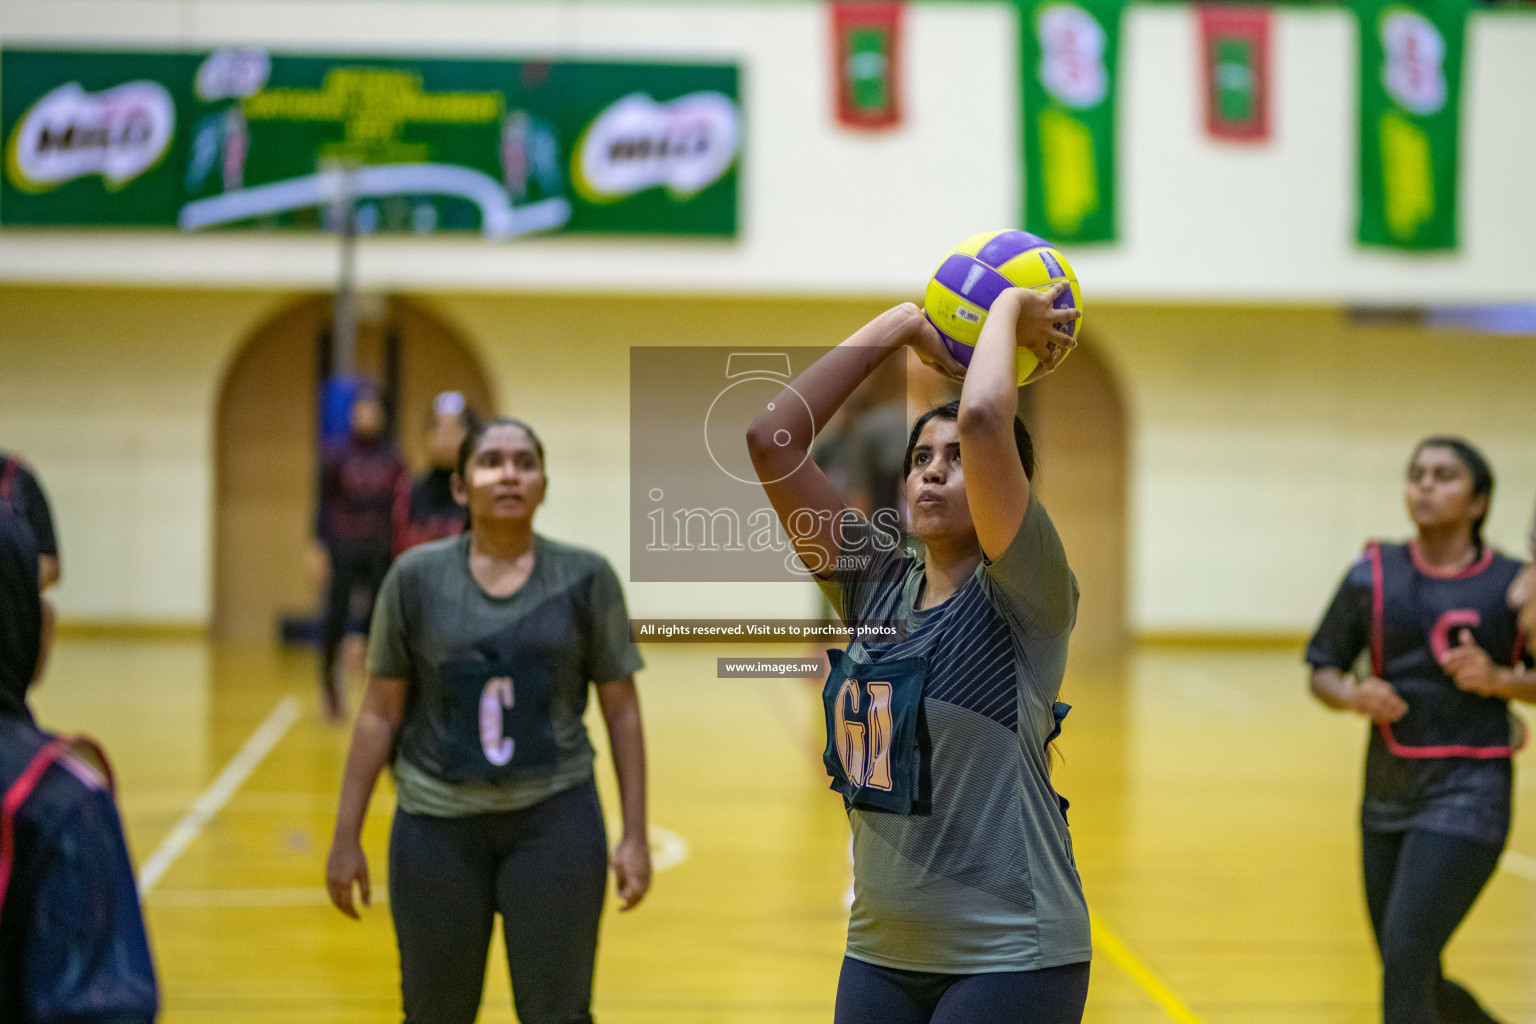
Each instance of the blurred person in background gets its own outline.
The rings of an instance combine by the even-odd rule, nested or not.
[[[395,556],[416,545],[461,534],[467,525],[467,511],[453,497],[451,481],[458,452],[465,436],[475,427],[476,419],[462,392],[442,392],[434,399],[428,425],[427,442],[429,465],[426,472],[416,480],[401,479],[395,502],[393,552]]]
[[[39,575],[41,588],[46,589],[57,583],[62,575],[56,534],[49,504],[40,483],[29,465],[18,456],[0,451],[0,510],[9,509],[29,527],[39,556]]]
[[[354,597],[361,597],[364,633],[371,615],[375,596],[392,559],[394,498],[407,474],[401,455],[388,433],[385,408],[378,390],[369,384],[361,388],[350,410],[350,433],[323,451],[317,518],[317,541],[312,553],[316,575],[327,581],[322,636],[320,685],[325,712],[333,722],[345,718],[345,678],[338,654],[352,617]]]
[[[470,1024],[478,1015],[494,919],[500,913],[516,1014],[522,1024],[588,1024],[598,931],[611,865],[625,911],[639,903],[649,888],[651,869],[646,829],[644,741],[634,674],[642,665],[617,575],[602,555],[537,535],[532,522],[548,488],[543,443],[526,423],[499,417],[466,435],[452,486],[472,519],[466,534],[414,547],[397,560],[384,582],[369,641],[367,689],[353,731],[326,872],[327,891],[336,908],[356,919],[354,888],[365,907],[370,903],[370,874],[360,835],[380,770],[391,765],[397,797],[389,848],[389,893],[400,958],[406,1024]],[[593,771],[594,751],[582,718],[594,686],[605,723],[620,795],[623,835],[610,856]]]
[[[52,637],[53,609],[40,595],[37,550],[25,521],[0,508],[0,795],[0,1020],[14,1024],[149,1024],[157,1013],[157,989],[130,859],[113,797],[111,772],[102,753],[90,741],[52,736],[39,729],[26,702],[28,689],[41,676]]]
[[[900,523],[903,464],[908,438],[905,403],[905,359],[889,358],[872,374],[866,385],[868,392],[862,405],[851,417],[846,457],[847,475],[846,503],[868,519],[882,509],[892,524]]]
[[[1525,743],[1525,726],[1509,712],[1508,701],[1536,702],[1536,673],[1530,674],[1509,590],[1522,565],[1485,545],[1482,534],[1495,480],[1483,454],[1458,437],[1430,437],[1416,447],[1409,466],[1405,499],[1417,536],[1405,544],[1370,543],[1348,572],[1307,649],[1312,694],[1327,707],[1357,713],[1373,722],[1367,754],[1361,824],[1365,894],[1382,964],[1382,1017],[1386,1024],[1487,1024],[1494,1021],[1470,992],[1442,975],[1441,953],[1495,870],[1509,833],[1513,787],[1512,757]],[[1354,667],[1367,654],[1370,667]]]

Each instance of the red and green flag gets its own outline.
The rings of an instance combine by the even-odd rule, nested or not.
[[[904,4],[897,2],[841,2],[831,4],[833,77],[837,90],[836,103],[838,120],[843,126],[864,129],[892,128],[901,121],[901,34]]]
[[[1116,238],[1116,115],[1120,19],[1125,0],[1018,0],[1023,58],[1021,78],[1025,183],[1025,228],[1058,244],[1110,241]]]
[[[1271,86],[1270,31],[1271,16],[1268,8],[1231,5],[1198,5],[1197,10],[1201,29],[1206,131],[1214,138],[1231,141],[1264,141],[1270,136],[1272,90]]]
[[[1454,249],[1457,244],[1457,220],[1460,117],[1463,53],[1469,0],[1351,0],[1359,25],[1361,81],[1360,90],[1360,243],[1414,250]]]

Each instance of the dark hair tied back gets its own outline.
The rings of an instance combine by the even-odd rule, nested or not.
[[[1427,448],[1443,447],[1453,451],[1472,476],[1472,497],[1489,496],[1489,509],[1495,481],[1489,462],[1477,448],[1462,438],[1446,435],[1434,435],[1421,440],[1413,451],[1409,466],[1410,472],[1419,455]],[[1472,540],[1480,555],[1484,546],[1482,531],[1488,512],[1486,508],[1484,512],[1472,525]]]
[[[538,456],[541,470],[545,467],[545,452],[541,440],[531,426],[519,419],[507,416],[496,416],[484,422],[467,424],[468,428],[464,439],[460,446],[456,463],[456,470],[461,479],[465,478],[467,465],[477,449],[480,442],[488,431],[496,427],[507,426],[517,427],[525,432],[533,444]]]
[[[903,461],[903,479],[911,473],[914,452],[924,427],[932,419],[937,418],[952,421],[958,420],[960,402],[956,400],[931,409],[918,418],[910,433]],[[1014,420],[1014,436],[1020,460],[1027,478],[1032,480],[1035,469],[1035,456],[1032,438],[1024,423],[1016,416]]]

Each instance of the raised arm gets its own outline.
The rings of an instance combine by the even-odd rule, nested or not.
[[[1030,500],[1030,485],[1018,456],[1013,427],[1018,407],[1018,385],[1015,366],[1016,350],[1024,346],[1037,356],[1041,366],[1032,380],[1051,372],[1076,344],[1074,340],[1053,326],[1058,321],[1077,319],[1077,310],[1055,310],[1051,305],[1067,286],[1062,284],[1045,293],[1015,288],[1004,291],[994,302],[983,325],[963,386],[957,423],[969,507],[982,551],[991,560],[1000,557],[1018,533]]]
[[[328,857],[326,884],[331,901],[341,912],[355,919],[359,917],[353,901],[353,887],[355,883],[364,907],[371,906],[371,889],[367,862],[361,844],[361,830],[378,776],[388,759],[403,719],[408,687],[407,679],[371,677],[354,728],[346,766],[332,844]]]
[[[839,550],[835,522],[841,510],[839,495],[808,453],[813,439],[865,378],[885,359],[912,344],[926,363],[957,379],[964,371],[944,349],[936,332],[916,306],[907,302],[876,317],[794,379],[752,424],[747,433],[748,451],[767,495],[798,554],[813,574],[823,579],[831,576]]]

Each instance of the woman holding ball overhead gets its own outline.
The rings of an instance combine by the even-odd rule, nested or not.
[[[1053,306],[1067,286],[1040,291],[1009,287],[994,297],[966,369],[956,361],[931,321],[911,303],[884,312],[805,371],[789,385],[804,401],[776,400],[753,423],[747,438],[755,468],[801,559],[845,620],[904,622],[903,640],[860,643],[829,653],[833,667],[824,691],[829,736],[824,759],[854,831],[855,893],[836,1003],[835,1024],[1076,1024],[1082,1016],[1091,954],[1088,915],[1071,849],[1064,804],[1050,785],[1048,748],[1069,708],[1058,702],[1078,591],[1056,530],[1031,490],[1034,448],[1018,412],[1016,353],[1022,348],[1049,373],[1075,345],[1055,324],[1076,321],[1078,310]],[[923,542],[924,555],[913,556],[845,507],[804,447],[880,362],[907,346],[939,371],[964,380],[960,400],[921,415],[909,437],[902,484],[912,532]]]
[[[522,1024],[588,1024],[599,921],[610,863],[625,910],[639,903],[649,887],[650,865],[646,836],[644,748],[633,673],[641,667],[616,574],[600,555],[535,534],[532,521],[547,488],[543,445],[530,426],[502,417],[471,430],[461,446],[452,485],[471,522],[466,534],[410,548],[385,577],[370,635],[368,688],[355,726],[327,868],[328,895],[339,910],[355,919],[354,887],[368,906],[370,874],[359,837],[378,772],[390,762],[398,796],[389,849],[390,907],[397,933],[406,1024],[470,1024],[478,1012],[494,917],[501,915],[516,1012]],[[582,718],[593,683],[607,728],[622,802],[623,837],[609,857],[593,774],[593,751]]]
[[[1330,708],[1355,712],[1373,722],[1367,754],[1361,824],[1366,899],[1383,967],[1382,1016],[1387,1024],[1485,1024],[1493,1020],[1469,992],[1441,974],[1441,952],[1494,872],[1511,826],[1512,757],[1525,743],[1525,728],[1508,710],[1509,700],[1536,702],[1536,684],[1509,591],[1521,564],[1493,551],[1481,538],[1493,491],[1493,473],[1481,453],[1457,437],[1430,437],[1418,444],[1409,463],[1405,498],[1417,535],[1405,544],[1371,543],[1348,572],[1307,650],[1313,696]],[[1362,655],[1369,656],[1369,670],[1353,668]]]

